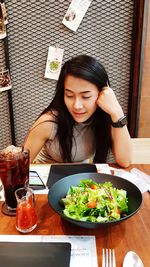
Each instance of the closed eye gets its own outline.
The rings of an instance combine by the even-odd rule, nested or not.
[[[72,95],[66,95],[68,94],[64,95],[69,98],[72,98],[74,96]]]
[[[91,96],[82,96],[83,99],[87,99],[91,98]]]

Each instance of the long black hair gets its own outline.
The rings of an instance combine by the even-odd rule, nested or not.
[[[48,107],[43,111],[41,115],[49,111],[57,111],[53,114],[56,114],[56,121],[58,125],[57,134],[60,146],[60,150],[62,154],[63,162],[72,162],[71,154],[73,135],[73,127],[75,123],[74,119],[69,112],[64,102],[64,82],[67,75],[71,75],[85,80],[91,82],[97,86],[100,92],[104,86],[110,85],[108,76],[106,71],[102,64],[92,57],[87,55],[81,55],[68,60],[63,66],[57,83],[55,95],[52,101]],[[103,163],[106,162],[107,157],[109,149],[111,146],[111,129],[110,116],[100,108],[98,106],[96,110],[92,116],[91,125],[95,139],[95,145],[96,149],[94,159],[94,163],[99,162]]]

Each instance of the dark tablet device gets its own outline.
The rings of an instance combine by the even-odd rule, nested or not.
[[[29,185],[32,189],[39,190],[45,189],[46,187],[43,182],[39,175],[36,171],[29,171]]]
[[[24,242],[0,242],[0,266],[7,267],[49,267],[68,267],[70,266],[71,244],[66,242],[67,243],[59,242],[28,242],[30,243]]]
[[[48,189],[49,188],[56,182],[62,178],[64,178],[66,176],[79,173],[93,172],[97,172],[97,169],[95,165],[93,164],[84,163],[82,164],[61,164],[51,165],[51,166],[47,182]]]

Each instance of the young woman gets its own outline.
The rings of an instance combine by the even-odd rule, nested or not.
[[[24,146],[30,150],[30,161],[33,162],[43,163],[66,162],[81,162],[92,157],[94,163],[105,163],[110,149],[112,150],[115,159],[118,164],[123,167],[127,167],[130,163],[131,159],[131,147],[130,138],[126,124],[126,118],[120,105],[113,91],[110,87],[109,79],[106,71],[102,65],[94,58],[86,55],[82,55],[73,58],[65,63],[62,68],[56,88],[56,92],[54,98],[50,104],[42,113],[35,122],[31,128],[26,138]]]

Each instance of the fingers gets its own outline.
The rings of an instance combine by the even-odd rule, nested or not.
[[[110,88],[107,84],[107,86],[102,87],[102,91],[109,89]]]
[[[105,86],[101,88],[103,89],[99,92],[99,96],[103,95],[104,93],[110,90],[110,87],[108,86]]]

